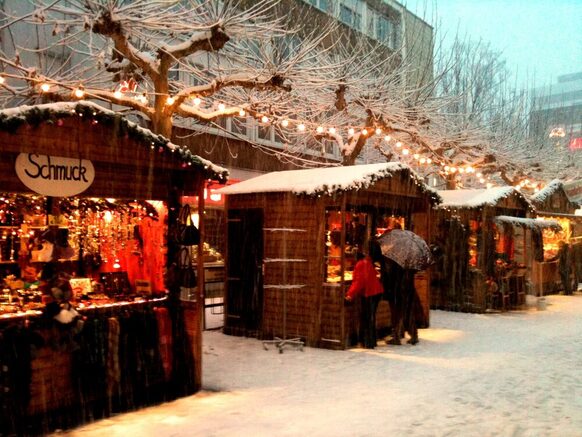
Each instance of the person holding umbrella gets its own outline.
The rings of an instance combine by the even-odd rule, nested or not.
[[[353,278],[352,283],[346,294],[346,301],[350,302],[360,295],[361,301],[361,316],[360,339],[364,347],[370,349],[375,348],[377,342],[376,333],[376,312],[383,292],[383,288],[378,278],[371,258],[359,250],[356,256],[357,261],[353,273]]]
[[[381,236],[378,240],[381,250],[384,256],[382,282],[388,296],[392,299],[391,306],[393,337],[389,343],[399,345],[405,330],[410,334],[409,343],[414,344],[418,343],[418,336],[416,322],[415,309],[419,304],[419,300],[414,283],[414,277],[417,272],[425,269],[433,263],[433,258],[429,247],[421,237],[411,231],[399,229],[394,229]]]

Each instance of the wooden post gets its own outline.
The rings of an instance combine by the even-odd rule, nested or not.
[[[345,288],[345,255],[346,233],[346,195],[345,191],[342,195],[342,201],[341,205],[340,218],[342,222],[341,231],[341,238],[340,275],[340,298],[341,312],[340,326],[341,344],[343,348],[347,348],[346,339],[346,311],[344,303],[344,299],[346,291]]]

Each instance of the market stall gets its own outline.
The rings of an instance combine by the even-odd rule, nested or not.
[[[514,217],[524,219],[533,215],[535,210],[524,195],[512,187],[498,187],[487,189],[446,190],[438,192],[444,201],[435,208],[434,232],[434,243],[441,247],[443,254],[432,269],[433,279],[431,286],[432,307],[458,311],[481,312],[490,309],[506,309],[524,304],[532,248],[531,239],[527,229],[497,218],[501,216]]]
[[[582,253],[582,216],[574,215],[578,205],[570,201],[565,191],[563,183],[558,180],[553,180],[537,193],[531,196],[531,202],[536,208],[538,218],[557,222],[561,225],[559,229],[548,228],[543,231],[543,260],[533,263],[532,280],[537,294],[549,294],[557,292],[563,289],[559,273],[559,251],[562,244],[568,244],[573,262],[572,279],[576,287],[578,282],[582,281],[582,266],[576,264],[580,263],[580,253]]]
[[[201,321],[197,289],[202,291],[203,272],[194,272],[178,256],[185,239],[187,224],[179,221],[182,195],[200,194],[207,179],[225,180],[227,172],[116,114],[88,101],[19,107],[0,112],[0,311],[0,435],[47,432],[197,391],[201,381]]]
[[[351,281],[357,250],[366,250],[370,241],[394,221],[429,240],[430,204],[438,201],[438,195],[427,187],[406,165],[398,163],[377,164],[278,172],[266,174],[231,186],[218,191],[227,195],[228,241],[226,260],[225,322],[224,333],[236,335],[252,335],[261,338],[300,338],[309,345],[331,348],[345,348],[353,344],[357,330],[357,306],[344,306],[344,295]],[[416,276],[416,286],[422,305],[418,315],[419,324],[425,328],[429,322],[428,273],[422,272]],[[378,329],[387,329],[390,324],[388,306],[384,301],[378,311]]]

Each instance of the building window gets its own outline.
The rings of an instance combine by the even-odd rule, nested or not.
[[[307,0],[307,4],[308,3],[325,12],[327,12],[330,10],[329,6],[330,0]]]
[[[340,20],[351,27],[360,31],[361,27],[361,22],[362,16],[357,10],[357,4],[354,0],[347,2],[343,2],[340,6]]]

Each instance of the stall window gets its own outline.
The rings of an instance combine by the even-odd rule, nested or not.
[[[542,233],[543,237],[544,260],[546,261],[555,259],[557,256],[561,241],[568,242],[572,234],[570,223],[571,222],[567,219],[556,217],[547,218],[558,222],[562,228],[561,232],[549,228],[543,229]]]
[[[341,268],[342,250],[344,255],[344,280],[349,281],[352,279],[352,274],[356,261],[356,255],[359,250],[366,251],[369,243],[371,219],[369,214],[357,212],[347,212],[345,216],[345,223],[342,223],[341,212],[337,209],[328,209],[326,213],[325,250],[325,259],[326,269],[324,281],[330,283],[336,283],[341,281]],[[341,242],[341,237],[342,229],[345,229],[345,245],[342,249]]]

